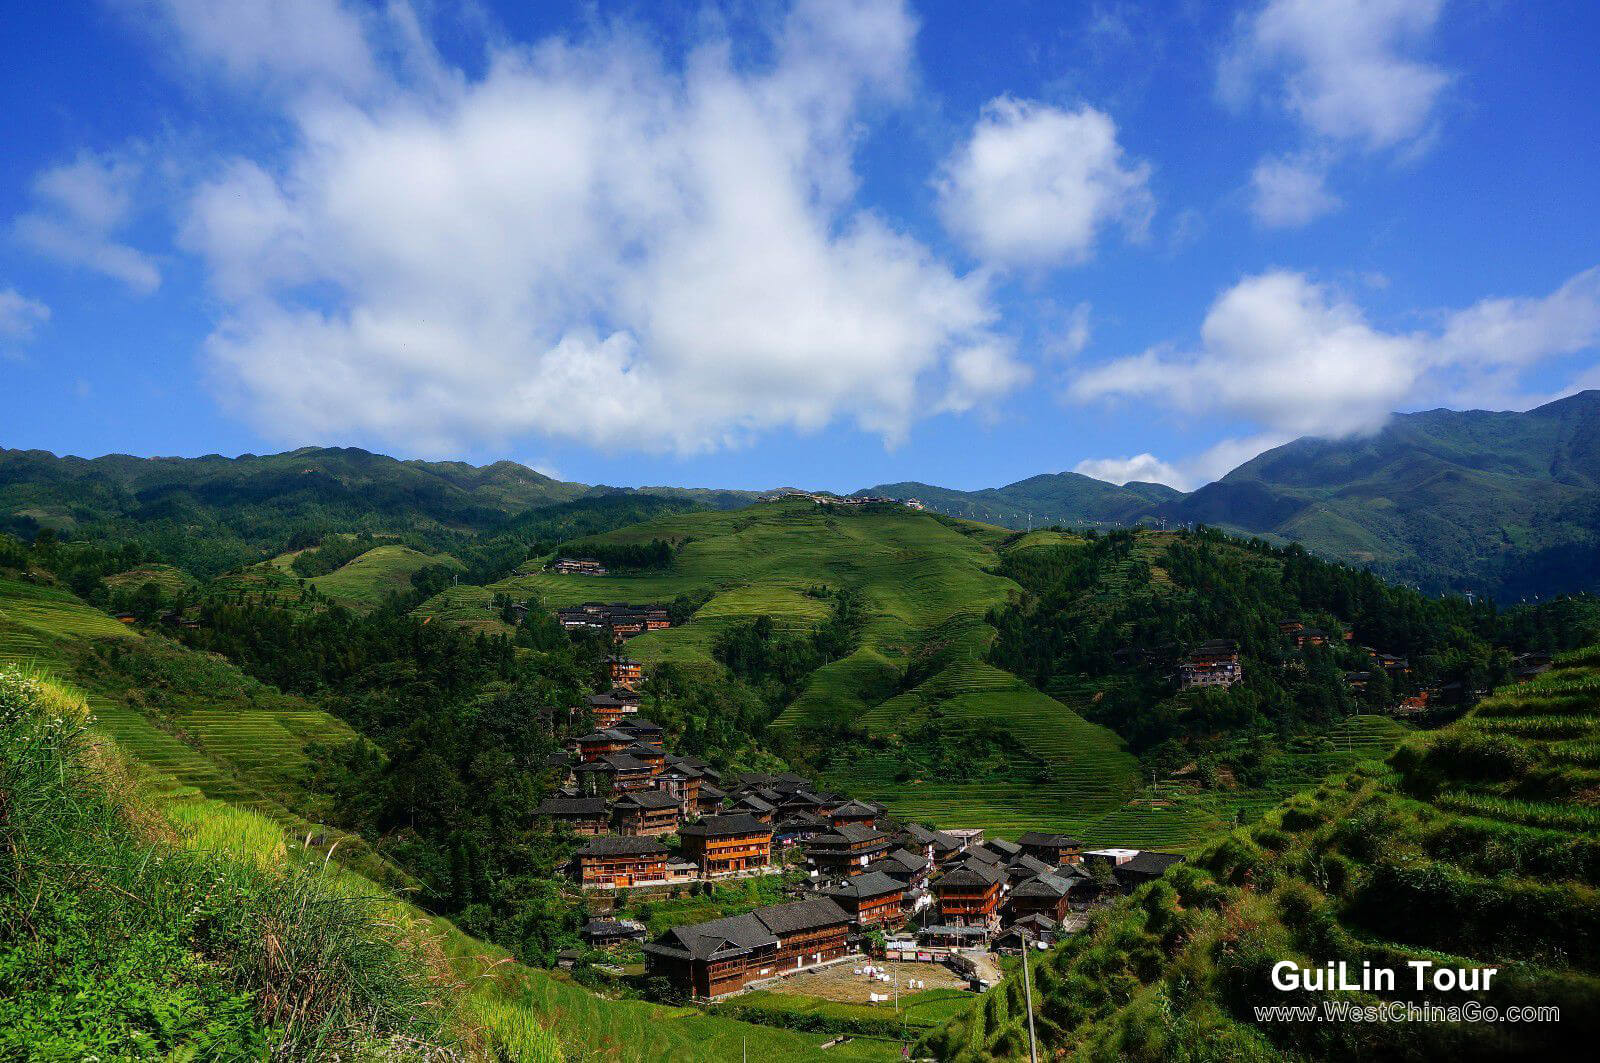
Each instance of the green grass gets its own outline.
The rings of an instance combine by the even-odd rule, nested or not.
[[[196,586],[195,580],[182,570],[170,565],[151,563],[105,577],[103,581],[112,592],[134,593],[148,583],[154,583],[161,591],[164,599],[170,602]]]
[[[375,608],[391,595],[407,593],[412,589],[411,576],[432,564],[460,567],[460,563],[448,554],[426,554],[406,546],[384,545],[368,550],[333,572],[308,581],[321,593],[352,608],[363,609]]]
[[[415,608],[411,615],[423,618],[431,618],[431,622],[454,624],[490,634],[509,634],[512,628],[501,619],[499,611],[493,605],[494,592],[481,586],[461,585],[444,590]]]
[[[821,1018],[883,1022],[903,1021],[913,1031],[931,1028],[963,1014],[978,999],[973,993],[958,989],[934,989],[901,995],[898,1014],[893,1005],[852,1004],[794,993],[759,990],[739,996],[733,1002],[740,1008],[771,1012],[775,1014],[817,1016]]]

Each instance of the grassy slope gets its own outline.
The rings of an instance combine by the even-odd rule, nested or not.
[[[799,630],[825,616],[827,603],[804,593],[817,585],[856,587],[867,597],[871,616],[858,652],[816,671],[799,698],[776,720],[777,727],[862,726],[875,735],[892,734],[938,713],[953,722],[1004,727],[1049,765],[1050,782],[1042,787],[1008,783],[895,785],[892,765],[867,761],[844,772],[835,783],[888,802],[898,812],[954,826],[985,826],[1005,836],[1036,827],[1078,828],[1117,809],[1137,786],[1136,763],[1110,731],[1087,723],[1071,709],[978,660],[994,635],[982,616],[1019,588],[989,572],[1005,533],[982,525],[954,524],[901,508],[847,510],[784,500],[732,513],[694,513],[664,519],[596,537],[603,542],[685,541],[670,570],[596,578],[527,571],[495,587],[511,595],[532,590],[553,606],[590,600],[665,601],[681,593],[711,591],[714,595],[690,624],[630,640],[627,653],[647,662],[673,661],[715,669],[710,649],[720,626],[764,614]],[[935,660],[933,675],[902,693],[902,677],[914,660]]]
[[[1255,827],[1235,832],[1157,884],[1104,912],[1087,931],[1037,963],[1038,1023],[1053,1051],[1080,1058],[1505,1058],[1593,1037],[1600,1027],[1600,815],[1592,805],[1600,772],[1600,648],[1573,654],[1542,678],[1499,692],[1450,729],[1412,741],[1385,766],[1375,762],[1290,799]],[[1257,1025],[1254,1005],[1317,1003],[1320,994],[1288,995],[1271,991],[1265,969],[1279,959],[1399,968],[1400,985],[1379,998],[1560,1006],[1562,1023],[1513,1026],[1382,1023]],[[1025,1053],[1020,986],[1008,983],[925,1047],[946,1059],[1010,1058]],[[1501,972],[1488,993],[1414,993],[1404,963],[1417,958],[1448,966],[1497,966]]]
[[[383,545],[369,550],[332,572],[309,581],[318,591],[351,608],[370,609],[380,605],[389,595],[411,591],[411,575],[431,565],[446,565],[459,568],[459,561],[447,554],[428,554],[401,545]]]
[[[207,845],[269,855],[294,848],[310,832],[320,850],[338,841],[338,855],[358,868],[370,867],[372,858],[361,841],[321,827],[291,812],[275,795],[274,787],[295,776],[305,738],[349,733],[340,722],[307,707],[209,718],[202,709],[183,717],[183,726],[165,730],[141,711],[100,693],[86,696],[97,726],[141,772],[144,792]],[[695,1008],[665,1008],[638,1002],[605,1000],[558,976],[512,963],[504,952],[461,934],[445,921],[428,920],[442,947],[474,989],[474,1005],[489,1009],[505,1024],[527,1021],[552,1028],[572,1058],[613,1060],[738,1059],[747,1040],[751,1052],[772,1059],[810,1059],[826,1036],[792,1033],[705,1015]],[[146,641],[135,632],[63,591],[0,579],[0,664],[23,664],[72,676],[85,641],[94,639]],[[895,1047],[864,1039],[829,1051],[823,1059],[874,1060],[895,1058]],[[378,889],[349,871],[354,888]],[[423,920],[422,914],[395,901],[411,920]],[[232,670],[214,658],[204,657],[208,667]],[[203,656],[177,647],[174,652],[192,658]]]

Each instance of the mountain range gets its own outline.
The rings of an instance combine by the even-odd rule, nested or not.
[[[1072,472],[1037,475],[1002,487],[962,491],[919,482],[881,483],[856,494],[918,498],[932,511],[1020,529],[1055,524],[1092,527],[1202,523],[1303,546],[1322,556],[1364,566],[1427,591],[1470,591],[1508,601],[1563,592],[1600,591],[1600,391],[1586,391],[1525,412],[1433,411],[1397,415],[1373,435],[1335,440],[1306,437],[1267,451],[1214,482],[1187,494],[1156,483],[1112,484]],[[291,515],[312,526],[336,519],[411,531],[485,530],[546,507],[610,498],[666,499],[677,505],[730,510],[755,500],[756,492],[665,487],[617,488],[560,481],[508,460],[480,467],[458,462],[404,461],[351,448],[306,448],[269,456],[177,458],[59,457],[42,451],[0,450],[0,527],[26,535],[38,527],[114,526],[170,536],[187,527],[222,524],[246,543],[264,505],[272,506],[274,529]]]

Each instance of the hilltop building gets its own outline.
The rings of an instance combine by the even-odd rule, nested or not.
[[[830,898],[815,898],[755,910],[747,914],[671,929],[644,947],[647,977],[665,977],[683,993],[702,998],[716,998],[738,991],[754,980],[777,977],[832,961],[846,955],[851,916]]]

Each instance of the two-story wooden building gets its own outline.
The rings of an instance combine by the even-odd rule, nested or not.
[[[612,803],[612,820],[615,833],[632,836],[659,836],[673,833],[679,829],[680,808],[678,798],[661,790],[650,789],[622,794]]]
[[[989,933],[999,930],[999,913],[1004,894],[1006,878],[1004,870],[997,866],[971,861],[957,865],[934,881],[932,888],[938,903],[940,922],[949,926],[982,928]]]
[[[1080,861],[1084,843],[1077,839],[1065,834],[1029,831],[1023,833],[1018,839],[1018,843],[1024,852],[1053,866]]]
[[[1031,915],[1042,915],[1048,917],[1058,924],[1063,921],[1069,911],[1069,895],[1079,880],[1064,878],[1051,873],[1043,873],[1021,882],[1010,893],[1006,902],[1013,922]]]
[[[868,827],[848,825],[811,838],[805,845],[805,854],[809,865],[820,874],[834,876],[858,874],[871,862],[892,848],[892,841],[888,836]]]
[[[862,826],[875,829],[879,813],[878,809],[859,801],[851,800],[828,809],[826,813],[830,823],[835,828],[850,825]]]
[[[647,977],[665,977],[683,993],[702,998],[717,998],[739,990],[752,981],[776,977],[837,959],[846,954],[850,916],[830,898],[815,898],[755,910],[747,914],[671,929],[644,947]]]
[[[664,883],[667,878],[666,864],[668,855],[665,847],[657,838],[604,835],[593,838],[576,852],[573,858],[578,880],[584,888],[623,888]]]
[[[906,888],[904,883],[882,872],[866,871],[820,891],[823,895],[831,898],[850,915],[857,926],[863,929],[883,925],[898,925],[902,920],[902,908]]]
[[[764,868],[771,863],[772,829],[746,813],[706,816],[697,822],[684,825],[679,832],[684,858],[698,866],[704,876],[709,877]]]
[[[606,800],[602,797],[572,798],[551,796],[534,808],[535,817],[548,817],[552,822],[564,825],[580,836],[593,836],[606,833],[609,823],[609,812]]]
[[[605,659],[612,685],[632,690],[636,689],[643,681],[643,666],[640,662],[620,656],[613,656]]]

